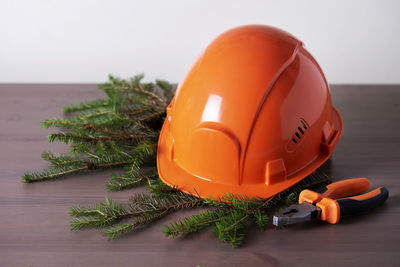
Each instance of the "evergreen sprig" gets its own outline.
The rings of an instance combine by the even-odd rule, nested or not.
[[[162,123],[165,116],[165,108],[171,100],[176,87],[165,81],[158,80],[154,83],[142,83],[143,75],[138,75],[128,80],[121,79],[110,75],[108,82],[98,87],[107,95],[103,98],[92,101],[87,101],[64,107],[63,111],[70,116],[63,118],[53,118],[42,121],[42,127],[46,129],[53,128],[59,129],[47,136],[50,143],[59,141],[70,145],[70,152],[63,155],[54,155],[49,152],[43,153],[43,158],[50,162],[50,167],[38,172],[25,173],[22,178],[26,182],[32,182],[50,180],[91,170],[123,166],[126,172],[118,175],[113,175],[107,185],[108,189],[112,191],[121,190],[133,187],[153,176],[141,173],[141,168],[145,163],[154,162],[156,153],[156,144]]]
[[[153,83],[144,83],[142,74],[126,80],[109,75],[109,81],[98,87],[106,94],[102,99],[87,101],[64,107],[65,118],[52,118],[41,122],[44,128],[54,128],[58,130],[48,135],[49,142],[62,142],[70,145],[69,151],[61,155],[43,151],[42,158],[49,162],[49,167],[38,172],[25,173],[22,177],[26,183],[43,181],[94,170],[123,166],[124,172],[119,174],[113,174],[107,184],[108,190],[113,191],[123,190],[145,184],[149,194],[139,193],[133,194],[127,203],[119,203],[107,198],[102,202],[92,206],[76,206],[70,208],[72,231],[88,228],[104,228],[104,234],[110,238],[115,238],[123,234],[137,230],[174,212],[187,209],[202,208],[199,213],[179,219],[164,226],[163,233],[167,236],[176,237],[196,232],[211,227],[217,239],[235,246],[242,244],[249,226],[254,225],[261,230],[266,228],[272,211],[296,201],[301,190],[311,187],[317,187],[328,183],[330,179],[322,168],[294,186],[268,199],[252,198],[241,195],[227,194],[218,199],[208,198],[203,199],[198,196],[189,195],[165,184],[159,179],[155,166],[157,150],[157,141],[165,115],[165,110],[174,95],[175,86],[165,81],[158,80]]]
[[[97,228],[101,227],[105,228],[105,235],[111,238],[127,233],[149,224],[175,211],[201,207],[204,208],[200,213],[179,219],[163,227],[163,233],[167,236],[180,236],[199,231],[210,226],[218,239],[234,246],[242,244],[246,234],[246,227],[251,223],[261,230],[265,229],[269,220],[270,213],[281,206],[292,204],[297,199],[298,195],[303,189],[311,187],[319,187],[328,183],[331,179],[321,171],[311,175],[293,187],[271,198],[266,199],[256,198],[250,198],[240,195],[227,194],[223,197],[217,200],[210,198],[204,199],[184,193],[163,183],[158,178],[151,181],[151,194],[136,193],[132,196],[127,204],[118,204],[108,199],[104,203],[100,203],[93,207],[72,207],[70,212],[73,217],[70,228],[74,230],[91,227]],[[114,224],[124,219],[129,219],[129,223]]]
[[[104,202],[96,204],[95,207],[72,207],[69,212],[74,218],[71,224],[71,229],[74,230],[91,227],[95,228],[108,226],[123,219],[130,218],[131,222],[127,224],[122,224],[116,225],[110,228],[106,229],[105,234],[112,238],[132,230],[138,226],[150,223],[158,219],[175,211],[189,208],[193,208],[201,206],[205,204],[203,200],[197,197],[179,192],[175,193],[163,198],[157,198],[147,194],[140,193],[133,195],[130,199],[128,204],[124,205],[115,202],[107,198]]]

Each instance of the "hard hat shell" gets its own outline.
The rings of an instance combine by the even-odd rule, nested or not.
[[[210,44],[197,60],[179,86],[173,99],[167,108],[167,115],[160,134],[157,155],[157,165],[160,178],[166,183],[188,193],[205,197],[219,198],[227,193],[264,198],[270,197],[288,188],[306,177],[313,172],[330,157],[342,133],[342,122],[339,114],[332,105],[329,88],[323,73],[317,62],[305,49],[300,41],[286,32],[270,26],[252,25],[238,27],[223,33]]]

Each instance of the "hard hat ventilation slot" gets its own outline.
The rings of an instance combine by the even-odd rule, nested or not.
[[[300,142],[301,140],[305,135],[308,128],[306,124],[303,120],[300,120],[299,126],[298,126],[296,131],[292,138],[292,142],[295,144],[301,143]]]
[[[301,120],[300,122],[301,126],[305,129],[303,130],[307,130],[307,126],[303,120]]]

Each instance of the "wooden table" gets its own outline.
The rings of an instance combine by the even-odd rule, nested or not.
[[[71,205],[90,204],[104,200],[105,195],[124,202],[135,189],[116,193],[107,192],[104,186],[112,171],[80,175],[58,181],[30,184],[22,183],[20,177],[26,171],[38,170],[47,165],[40,157],[40,152],[51,149],[57,152],[65,150],[66,146],[61,144],[48,144],[45,137],[47,132],[41,128],[40,121],[49,117],[61,116],[61,107],[68,104],[101,96],[101,92],[94,90],[95,85],[62,85],[58,84],[36,85],[14,85],[2,84],[0,90],[0,266],[195,266],[200,264],[210,266],[400,266],[400,86],[366,85],[332,85],[333,100],[344,120],[344,133],[332,159],[332,174],[339,179],[355,177],[369,177],[373,188],[384,184],[390,190],[390,197],[386,204],[370,213],[344,220],[338,226],[319,222],[294,226],[279,230],[270,227],[264,232],[250,230],[243,247],[235,249],[215,239],[209,230],[183,238],[165,238],[160,231],[163,225],[177,217],[172,215],[141,231],[110,241],[102,235],[101,230],[70,231],[68,210]]]

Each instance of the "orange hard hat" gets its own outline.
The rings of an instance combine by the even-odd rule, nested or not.
[[[160,178],[167,184],[176,187],[184,192],[203,197],[219,198],[227,193],[264,198],[270,197],[288,188],[311,174],[330,157],[342,133],[342,123],[340,115],[332,105],[329,88],[323,73],[317,62],[304,48],[302,42],[286,32],[270,26],[252,25],[238,27],[223,33],[210,44],[197,60],[178,87],[175,96],[167,108],[167,115],[160,134],[157,155],[157,165]]]

